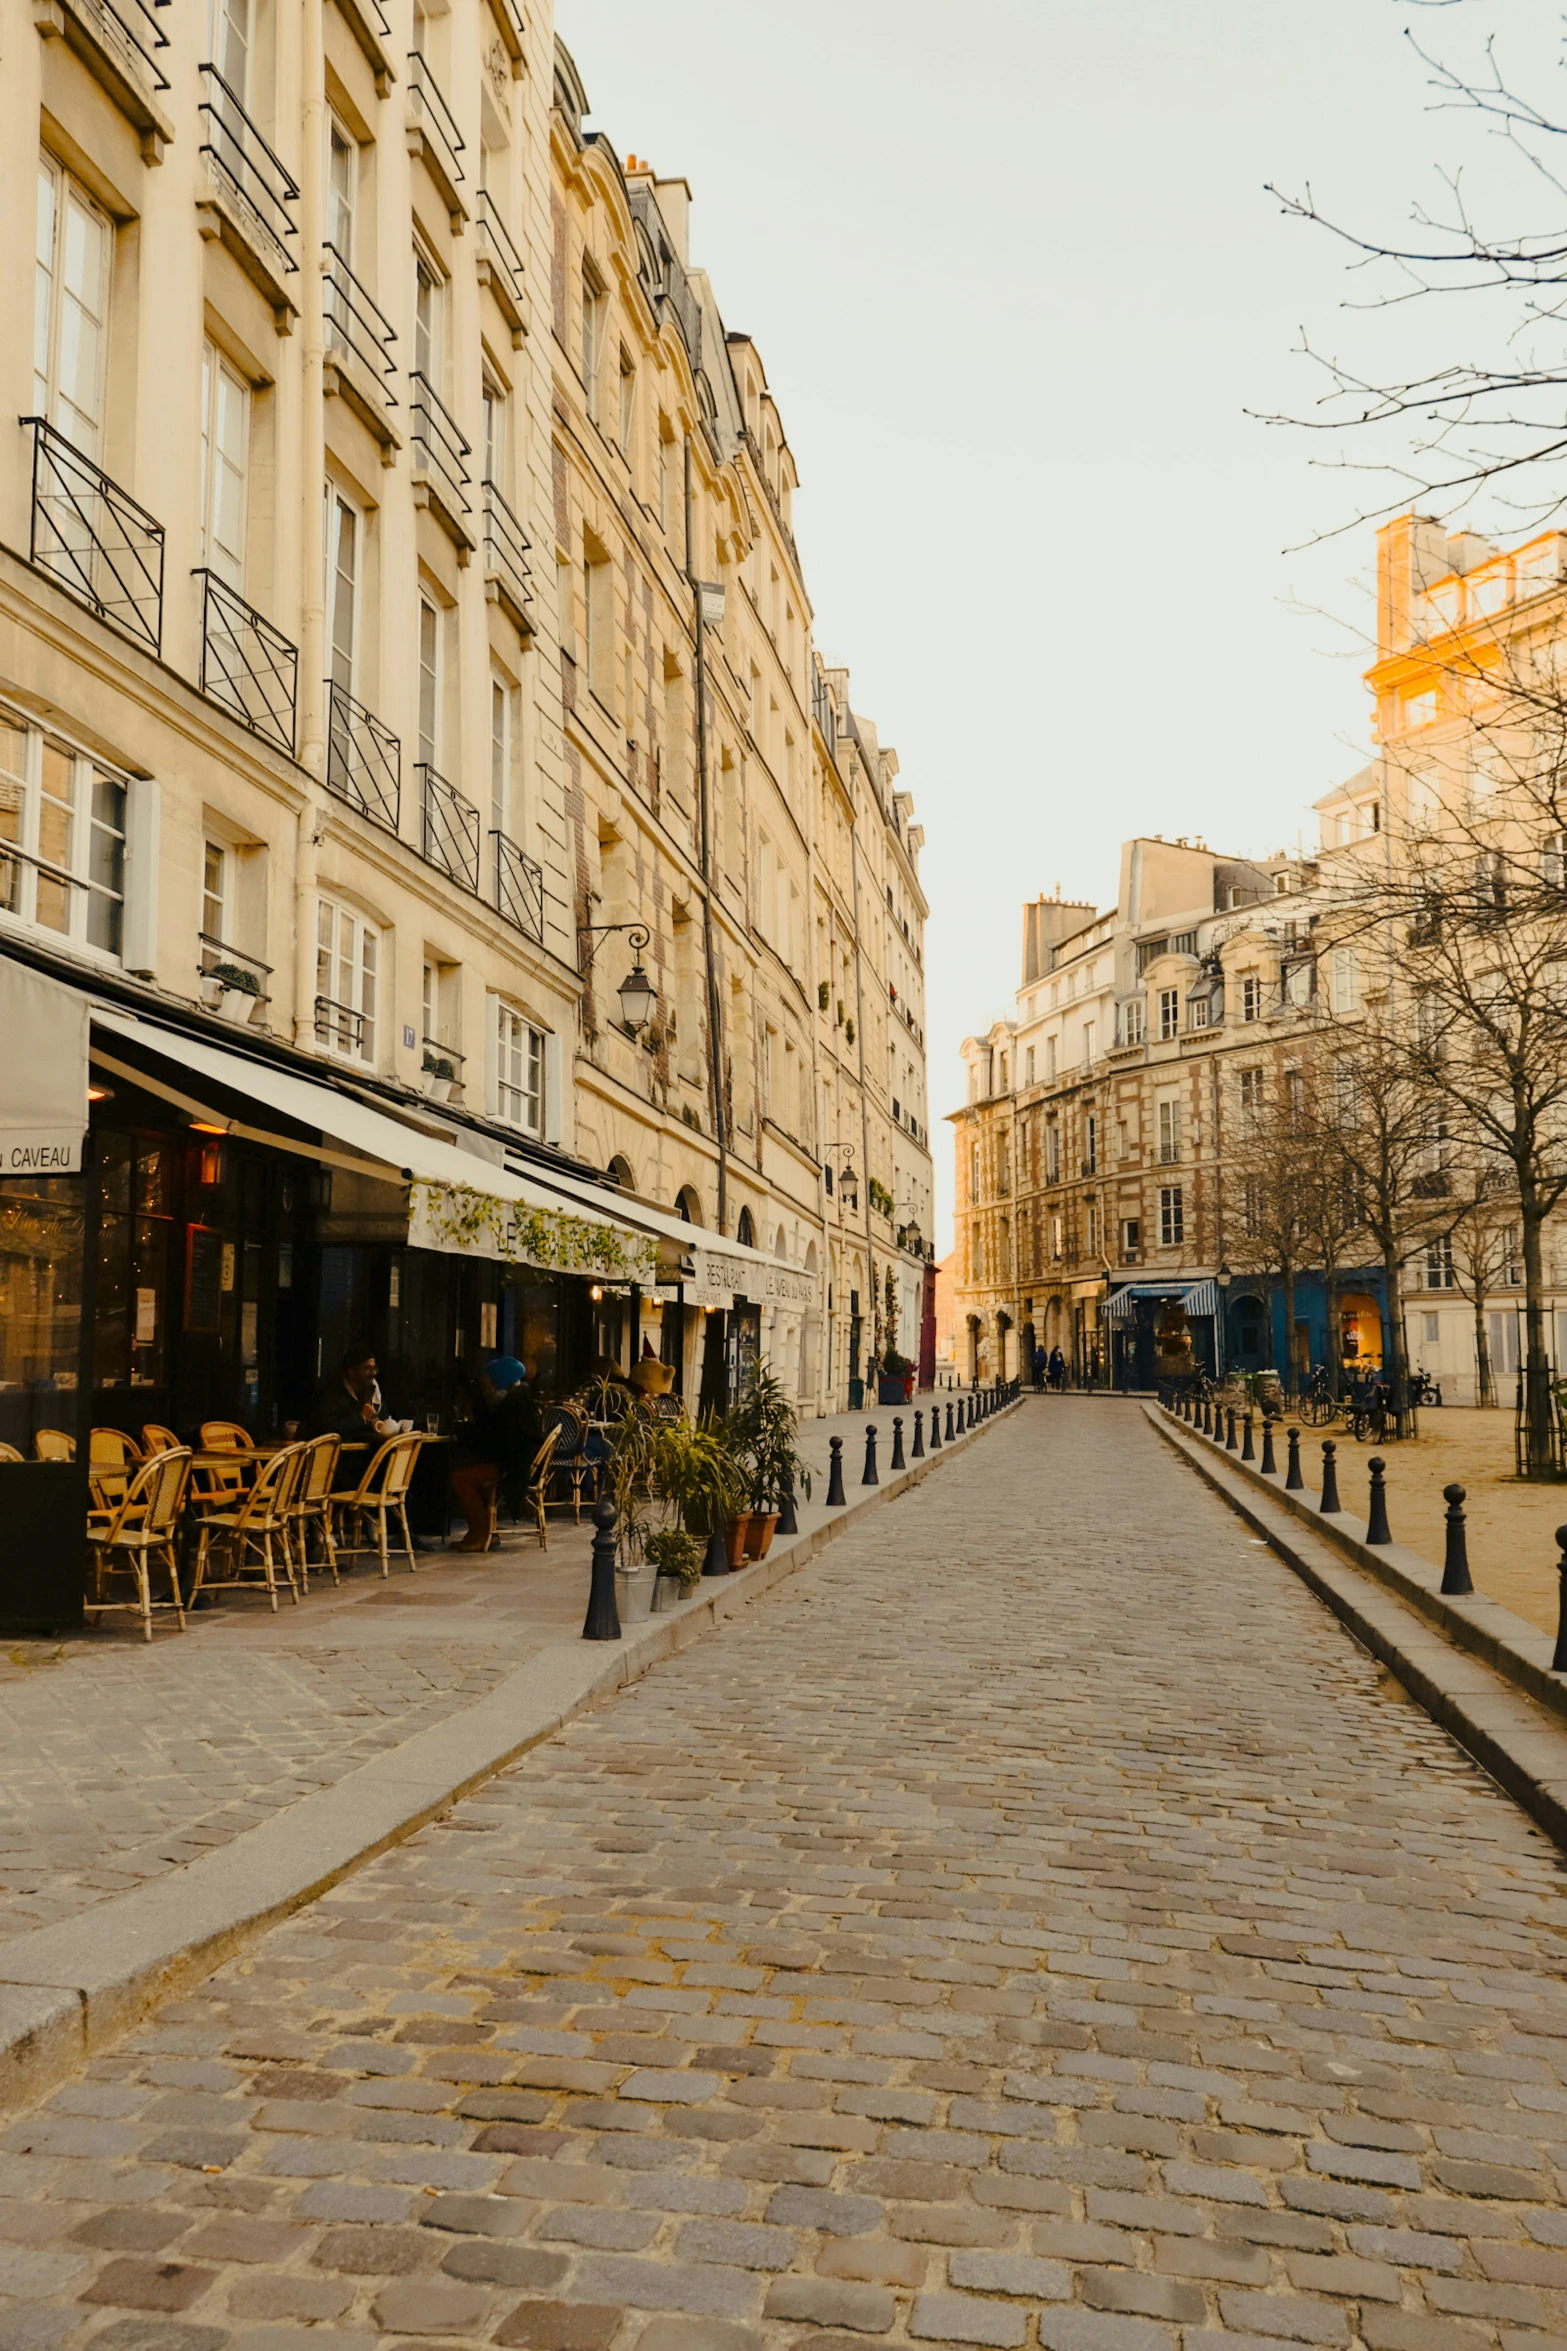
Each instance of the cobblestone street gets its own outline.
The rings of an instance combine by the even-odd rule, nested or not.
[[[88,2337],[109,2351],[348,2351],[377,2337],[549,2351],[842,2351],[870,2341],[1151,2351],[1364,2343],[1372,2351],[1539,2351],[1567,2337],[1567,1910],[1556,1852],[1176,1459],[1133,1407],[1074,1399],[1027,1404],[939,1476],[866,1522],[720,1632],[653,1671],[255,1945],[0,2136],[0,2351],[44,2351]]]

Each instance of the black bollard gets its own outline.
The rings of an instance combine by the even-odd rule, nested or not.
[[[585,1640],[616,1641],[622,1637],[616,1598],[615,1574],[617,1509],[607,1496],[597,1502],[591,1514],[595,1530],[592,1542],[591,1579],[589,1602],[582,1636]]]
[[[799,1533],[792,1476],[783,1487],[779,1515],[775,1532],[776,1536],[793,1536]]]
[[[829,1440],[830,1454],[830,1468],[826,1507],[830,1508],[846,1506],[846,1496],[844,1488],[842,1455],[843,1439],[835,1435]]]
[[[903,1416],[895,1415],[893,1421],[893,1442],[889,1465],[889,1471],[903,1470],[907,1466],[903,1442]]]
[[[1277,1475],[1277,1468],[1274,1449],[1274,1423],[1272,1414],[1265,1414],[1263,1424],[1263,1444],[1260,1468],[1263,1475]]]
[[[1243,1440],[1240,1457],[1243,1462],[1254,1461],[1256,1457],[1253,1441],[1253,1415],[1251,1410],[1247,1409],[1243,1417]]]
[[[934,1403],[931,1408],[931,1426],[930,1451],[940,1450],[943,1443],[940,1406]]]
[[[1385,1462],[1379,1457],[1374,1457],[1369,1461],[1370,1495],[1367,1533],[1365,1540],[1368,1545],[1386,1545],[1392,1542],[1387,1512],[1385,1484]]]
[[[874,1424],[867,1424],[865,1432],[865,1457],[861,1485],[875,1485],[879,1483],[876,1454],[877,1432]]]
[[[1304,1485],[1300,1457],[1300,1437],[1298,1429],[1292,1426],[1288,1429],[1288,1461],[1285,1488],[1292,1491],[1304,1491]]]
[[[1191,1391],[1187,1389],[1182,1391],[1180,1406],[1183,1419],[1188,1425],[1193,1419]]]
[[[1226,1426],[1225,1449],[1231,1451],[1237,1451],[1236,1413],[1234,1406],[1229,1406],[1225,1413]]]
[[[970,1429],[975,1425],[976,1417],[976,1402],[975,1395],[972,1390],[967,1397],[967,1425]]]
[[[1336,1465],[1336,1443],[1332,1440],[1324,1440],[1322,1444],[1323,1463],[1321,1497],[1317,1508],[1324,1514],[1339,1514],[1342,1509],[1337,1486]]]
[[[1214,1412],[1211,1398],[1205,1395],[1203,1402],[1203,1433],[1211,1436],[1215,1434],[1215,1423]]]
[[[704,1578],[728,1575],[730,1571],[726,1535],[721,1531],[715,1531],[707,1540],[702,1573]]]
[[[1567,1671],[1567,1525],[1555,1531],[1560,1555],[1558,1563],[1559,1589],[1559,1620],[1556,1646],[1551,1669],[1554,1673]]]
[[[916,1409],[913,1418],[913,1437],[911,1451],[911,1459],[923,1459],[925,1454],[923,1411]]]
[[[1468,1564],[1464,1504],[1466,1491],[1462,1485],[1453,1482],[1442,1489],[1447,1503],[1444,1568],[1440,1591],[1444,1596],[1468,1596],[1474,1589]]]
[[[954,1414],[954,1404],[949,1394],[945,1409],[945,1439],[949,1442],[955,1441]]]

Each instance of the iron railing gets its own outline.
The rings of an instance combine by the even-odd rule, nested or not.
[[[290,208],[299,200],[299,188],[244,109],[238,96],[211,62],[201,65],[202,95],[198,111],[205,119],[205,133],[199,152],[205,155],[215,176],[259,231],[262,242],[289,273],[298,268],[289,246],[289,240],[297,236],[297,223]]]
[[[297,648],[209,568],[197,568],[192,575],[203,583],[201,691],[226,709],[259,736],[293,756],[298,657]]]
[[[164,547],[164,527],[40,415],[20,419],[34,433],[29,560],[104,618],[114,622],[156,654],[160,651]]]
[[[415,476],[422,475],[442,504],[459,522],[470,514],[468,491],[471,479],[466,462],[471,453],[470,445],[422,372],[411,371],[411,438]]]
[[[416,769],[421,785],[423,856],[461,886],[477,895],[479,890],[480,824],[479,810],[427,762],[419,762]]]
[[[501,916],[536,944],[542,945],[544,932],[544,879],[542,865],[519,848],[505,833],[497,830],[490,833],[494,857],[493,883],[496,907]]]
[[[501,275],[512,306],[520,313],[523,302],[524,266],[517,247],[501,220],[498,209],[487,188],[478,189],[477,208],[481,252],[485,252]]]
[[[270,965],[211,934],[200,932],[198,936],[200,948],[197,970],[209,1008],[216,1008],[221,996],[235,985],[234,973],[247,974],[257,983],[254,989],[245,989],[242,979],[238,984],[241,992],[248,995],[253,1007],[261,1007],[271,1002],[267,984],[273,972]]]
[[[459,159],[465,145],[454,117],[423,56],[416,51],[408,55],[410,99],[421,129],[435,151],[435,158],[453,191],[464,181],[465,175]]]
[[[494,579],[515,607],[520,619],[531,601],[531,569],[528,559],[530,544],[513,509],[492,480],[483,483],[484,513],[484,555],[486,579]]]
[[[170,85],[157,60],[156,52],[169,48],[169,40],[144,0],[75,0],[80,13],[91,20],[105,49],[155,93],[167,91]],[[157,7],[167,5],[169,0],[156,0]]]
[[[335,680],[327,680],[327,787],[370,819],[396,835],[400,824],[400,740]]]
[[[366,1029],[366,1015],[355,1008],[318,994],[314,1001],[314,1032],[316,1039],[330,1050],[353,1056],[362,1056]]]
[[[338,250],[329,240],[322,245],[325,258],[324,319],[330,352],[333,347],[358,362],[389,407],[398,405],[392,385],[396,332]]]

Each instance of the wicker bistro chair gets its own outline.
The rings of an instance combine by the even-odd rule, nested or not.
[[[389,1576],[388,1532],[394,1514],[401,1529],[402,1542],[410,1572],[417,1572],[406,1511],[406,1500],[422,1440],[418,1433],[398,1435],[385,1440],[371,1458],[357,1488],[329,1494],[328,1512],[353,1516],[356,1533],[363,1533],[366,1521],[374,1521],[376,1541],[345,1541],[340,1534],[336,1540],[336,1554],[375,1550],[379,1556],[383,1580]]]
[[[142,1431],[142,1449],[144,1456],[179,1447],[180,1440],[173,1430],[160,1424],[144,1424]]]
[[[76,1439],[65,1432],[52,1429],[38,1429],[34,1436],[35,1458],[40,1461],[74,1461],[76,1454]]]
[[[263,1581],[273,1613],[277,1613],[279,1566],[296,1605],[300,1596],[292,1549],[290,1510],[304,1467],[305,1445],[284,1447],[265,1461],[253,1484],[223,1507],[208,1507],[201,1520],[191,1595],[192,1605],[203,1586],[215,1543],[222,1546],[229,1572],[222,1580],[238,1583],[252,1577]]]
[[[557,1426],[546,1434],[530,1465],[523,1493],[524,1508],[533,1514],[541,1549],[548,1547],[546,1513],[550,1485],[554,1473],[555,1459],[561,1432]]]
[[[322,1567],[330,1570],[334,1584],[340,1583],[332,1525],[332,1490],[337,1472],[342,1440],[336,1434],[327,1434],[303,1443],[304,1462],[287,1512],[301,1587],[308,1594],[310,1533],[313,1526],[318,1532]]]
[[[590,1483],[596,1493],[598,1463],[589,1456],[587,1448],[588,1424],[586,1415],[574,1404],[564,1402],[551,1407],[546,1420],[546,1434],[554,1433],[557,1441],[552,1459],[552,1475],[569,1485],[575,1523],[580,1523],[583,1488]]]
[[[241,1424],[224,1420],[213,1420],[202,1423],[200,1429],[200,1442],[203,1450],[249,1452],[254,1450],[253,1438]]]
[[[183,1632],[186,1618],[180,1592],[177,1553],[181,1511],[191,1468],[190,1450],[179,1448],[158,1453],[138,1467],[129,1479],[123,1499],[100,1526],[89,1520],[89,1544],[92,1556],[92,1592],[86,1606],[97,1613],[129,1609],[140,1615],[145,1640],[152,1640],[152,1609],[171,1607]],[[135,1599],[113,1600],[102,1598],[105,1579],[127,1574],[135,1578]],[[154,1602],[151,1595],[151,1573],[155,1561],[167,1570],[170,1600]]]
[[[25,1457],[18,1448],[8,1443],[0,1442],[0,1462],[21,1463]]]

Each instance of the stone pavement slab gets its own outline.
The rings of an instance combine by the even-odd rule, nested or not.
[[[226,2351],[430,2342],[612,2351],[838,2351],[857,2343],[1050,2345],[1054,2351],[1204,2351],[1320,2344],[1380,2351],[1548,2351],[1567,2331],[1567,1899],[1548,1843],[1124,1405],[1077,1402],[1069,1413],[1028,1402],[896,1509],[876,1512],[710,1637],[625,1688],[165,2007],[0,2136],[0,2351]]]

